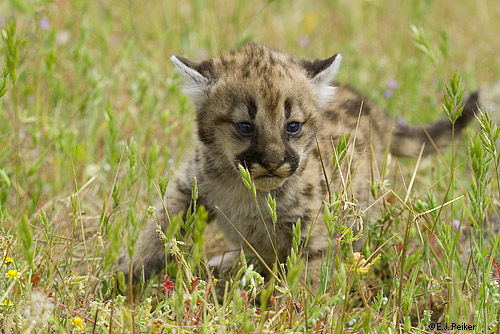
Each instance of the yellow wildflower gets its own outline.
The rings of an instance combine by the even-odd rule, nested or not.
[[[6,277],[10,279],[17,279],[19,275],[18,271],[16,270],[10,270],[6,273]]]
[[[8,301],[6,300],[2,302],[1,305],[4,306],[12,306],[13,304],[14,303],[10,300]]]
[[[10,257],[6,257],[4,260],[4,262],[5,264],[14,263],[13,259]]]
[[[72,324],[76,327],[77,327],[77,329],[81,331],[82,329],[83,331],[83,326],[84,324],[81,318],[77,317],[72,320]]]
[[[160,319],[153,319],[150,323],[151,333],[154,334],[159,334],[161,329],[162,329],[163,325],[163,321]]]
[[[367,273],[374,264],[380,259],[381,255],[380,252],[371,262],[367,262],[362,255],[358,252],[357,252],[353,254],[353,257],[355,269],[360,273],[363,274]]]
[[[314,29],[318,26],[319,21],[317,16],[314,13],[310,12],[306,14],[303,20],[303,29],[306,35],[307,34],[308,35],[312,33]]]

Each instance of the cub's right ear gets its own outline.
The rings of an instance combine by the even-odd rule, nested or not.
[[[196,103],[204,99],[211,85],[216,81],[215,68],[212,60],[208,60],[198,63],[192,61],[183,57],[177,56],[172,56],[171,59],[178,73],[180,74],[184,81],[183,91],[188,94],[194,103]]]

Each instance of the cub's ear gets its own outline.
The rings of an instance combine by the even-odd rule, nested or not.
[[[317,100],[320,107],[323,107],[334,98],[335,88],[330,85],[331,82],[334,78],[338,71],[342,58],[340,54],[337,54],[329,58],[322,60],[316,60],[312,62],[305,60],[301,60],[301,65],[305,70],[307,75],[315,86],[316,88]]]
[[[188,94],[194,103],[199,102],[205,98],[210,87],[216,80],[215,68],[212,60],[208,60],[198,63],[179,56],[172,56],[171,59],[178,73],[180,74],[184,81],[183,91]]]

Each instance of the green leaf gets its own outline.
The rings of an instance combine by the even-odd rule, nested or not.
[[[242,176],[243,183],[244,183],[246,187],[250,190],[252,189],[252,186],[251,179],[249,171],[240,164],[238,166],[240,173]]]
[[[270,193],[268,195],[268,210],[272,218],[273,224],[276,224],[277,219],[276,208],[276,199],[273,199]]]
[[[5,187],[9,188],[11,184],[10,179],[4,169],[0,169],[0,185],[5,185]]]

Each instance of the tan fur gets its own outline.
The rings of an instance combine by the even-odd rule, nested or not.
[[[312,226],[310,238],[304,249],[309,275],[318,267],[328,245],[328,234],[322,218],[324,200],[327,199],[328,187],[332,191],[342,190],[353,203],[358,203],[358,212],[367,204],[376,158],[382,159],[387,148],[396,155],[415,156],[426,142],[426,153],[432,152],[432,140],[442,147],[450,140],[451,126],[447,120],[426,128],[394,126],[394,122],[380,107],[351,88],[343,86],[334,89],[329,84],[339,65],[340,57],[336,56],[322,61],[309,62],[295,59],[283,53],[259,45],[251,44],[217,59],[197,63],[178,57],[171,58],[186,82],[186,91],[196,104],[198,140],[189,157],[167,189],[166,202],[170,216],[185,212],[190,203],[192,179],[197,177],[200,202],[216,220],[228,240],[235,245],[245,245],[235,228],[246,238],[265,261],[271,263],[277,259],[285,261],[292,244],[292,228],[300,217],[302,224],[302,235],[306,236]],[[165,253],[154,224],[150,224],[140,236],[134,258],[134,279],[144,270],[146,278],[164,266]],[[349,151],[340,172],[333,174],[332,153],[341,136],[351,134]],[[244,185],[237,167],[238,162],[248,168],[257,188],[257,202],[264,217],[263,222],[251,192]],[[463,116],[455,130],[460,131],[472,117],[477,95],[473,95],[466,105]],[[267,198],[269,193],[277,200],[277,222],[275,227],[267,210]],[[246,122],[252,125],[252,133],[247,135],[240,133],[237,123]],[[301,123],[300,133],[292,134],[286,132],[291,122]],[[120,270],[127,271],[129,262],[124,256],[120,261]],[[326,183],[320,159],[320,153],[323,160],[329,184]],[[161,224],[167,226],[165,212],[161,210]]]

